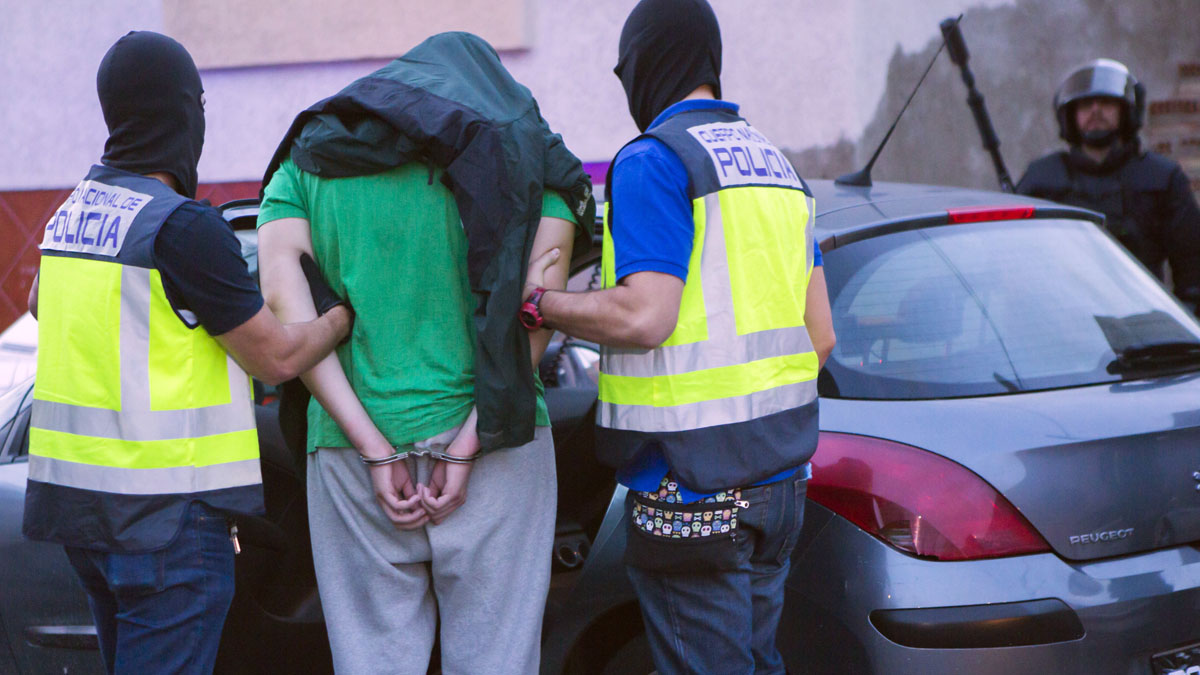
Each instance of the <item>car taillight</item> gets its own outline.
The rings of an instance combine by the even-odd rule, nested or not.
[[[813,475],[808,487],[808,497],[850,521],[872,535],[905,552],[946,561],[990,558],[1051,551],[1047,543],[1008,501],[980,477],[955,462],[916,447],[869,437],[822,431],[817,452],[812,459]]]
[[[1024,219],[1032,218],[1036,209],[1033,206],[990,206],[986,207],[968,207],[947,209],[949,224],[959,224],[979,222]]]

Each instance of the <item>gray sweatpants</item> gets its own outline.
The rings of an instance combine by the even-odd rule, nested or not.
[[[444,675],[530,675],[538,672],[542,619],[549,583],[556,510],[556,483],[553,444],[549,428],[538,427],[534,440],[525,446],[495,452],[478,459],[471,472],[465,503],[440,524],[409,531],[396,530],[375,501],[367,469],[352,448],[323,448],[308,456],[308,502],[316,575],[337,673],[348,674],[425,675],[439,617],[442,665]],[[426,457],[406,459],[414,479],[427,482],[433,463]],[[452,430],[417,445],[446,446],[457,430]]]

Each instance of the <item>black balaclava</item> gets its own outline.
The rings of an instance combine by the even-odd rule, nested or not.
[[[625,22],[619,41],[619,59],[614,71],[620,79],[626,93],[630,112],[639,129],[644,132],[658,114],[702,85],[712,85],[716,97],[720,99],[721,42],[719,24],[707,0],[641,0]]]
[[[97,90],[109,135],[101,162],[106,165],[139,174],[162,172],[172,175],[178,182],[178,192],[193,199],[197,188],[197,167],[203,144],[205,128],[200,76],[192,58],[183,46],[169,37],[149,31],[134,31],[120,38],[108,51],[101,62],[97,74]]]

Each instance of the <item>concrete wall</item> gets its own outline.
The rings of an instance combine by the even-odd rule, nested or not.
[[[161,0],[165,32],[187,45],[199,69],[207,69],[386,58],[405,52],[433,33],[451,30],[474,32],[502,51],[530,48],[529,0],[455,0],[451,2],[396,2],[392,0],[355,0],[349,12],[346,4],[324,0],[204,0]]]
[[[1169,95],[1177,62],[1198,59],[1200,44],[1190,27],[1200,24],[1200,3],[1195,0],[1133,0],[1116,4],[1102,0],[924,0],[918,4],[883,0],[714,0],[725,42],[724,91],[762,131],[791,153],[806,176],[831,176],[861,162],[873,149],[939,43],[937,21],[960,12],[979,87],[987,98],[1014,179],[1030,158],[1057,144],[1049,100],[1062,74],[1075,64],[1104,54],[1124,61],[1149,85],[1151,97]],[[84,0],[0,0],[0,93],[0,158],[0,190],[65,187],[101,152],[105,134],[94,92],[94,69],[107,47],[128,29],[164,29],[164,2],[169,10],[177,0],[106,0],[102,5]],[[505,64],[538,96],[544,116],[584,161],[606,161],[634,132],[619,84],[611,73],[620,26],[635,0],[526,0],[527,48],[501,52]],[[208,134],[199,174],[206,183],[257,179],[280,135],[297,111],[385,62],[368,60],[203,70],[208,102]],[[878,177],[972,185],[994,185],[990,162],[980,149],[957,72],[943,54],[879,163]],[[209,25],[233,24],[242,19],[224,2],[210,5],[222,14]],[[321,39],[350,42],[355,35],[329,34]],[[397,5],[428,5],[414,0]]]
[[[1011,0],[925,0],[920,3],[899,3],[892,0],[713,0],[725,38],[725,96],[742,104],[746,114],[780,146],[797,150],[859,139],[874,113],[887,83],[887,60],[896,49],[903,53],[921,49],[936,32],[939,19],[975,7],[1006,6]],[[26,0],[0,0],[0,91],[5,92],[0,112],[0,157],[0,190],[62,187],[75,183],[81,170],[101,153],[105,134],[94,92],[95,68],[108,46],[129,29],[165,30],[164,1],[145,0],[58,0],[50,4]],[[527,0],[528,48],[501,52],[507,67],[538,96],[544,116],[584,161],[606,161],[634,132],[617,79],[611,74],[621,24],[635,0]],[[257,179],[278,139],[297,111],[378,67],[382,60],[203,69],[208,105],[208,135],[200,169],[202,182]],[[244,17],[232,11],[228,2],[198,4],[219,14],[208,25],[237,25]],[[297,40],[354,41],[355,34],[298,35]],[[399,5],[429,5],[412,0]],[[165,0],[168,11],[178,3]]]

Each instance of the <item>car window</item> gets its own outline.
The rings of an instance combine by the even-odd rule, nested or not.
[[[26,454],[28,446],[28,423],[32,398],[32,379],[30,379],[0,396],[0,463],[6,463]]]
[[[258,253],[257,230],[237,230],[235,233],[241,247],[241,253],[247,264],[249,271],[257,284],[259,282],[258,265]]]
[[[1200,327],[1138,263],[1092,223],[1068,220],[1037,220],[928,228],[880,236],[834,249],[825,256],[825,269],[838,341],[822,380],[822,395],[848,398],[903,399],[983,395],[1100,383],[1121,379],[1107,370],[1117,353],[1126,347],[1165,342],[1200,342]]]

